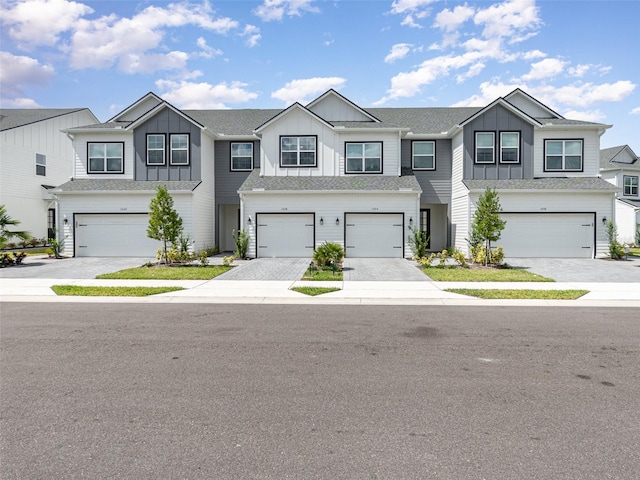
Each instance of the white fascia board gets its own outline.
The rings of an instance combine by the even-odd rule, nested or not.
[[[129,111],[133,109],[148,98],[153,98],[157,100],[161,103],[164,101],[161,98],[152,92],[150,92],[145,95],[108,120],[107,119],[107,123],[113,121],[122,116]]]
[[[416,190],[403,190],[400,189],[396,190],[266,190],[238,191],[239,194],[244,195],[277,195],[288,194],[286,195],[297,194],[301,195],[316,194],[336,195],[345,194],[386,194],[419,195],[423,192]]]
[[[571,125],[564,125],[547,123],[543,124],[536,128],[548,130],[586,130],[584,129],[593,130],[603,130],[603,131],[613,127],[613,125],[601,124],[593,124]]]
[[[527,122],[535,126],[543,126],[540,122],[523,111],[519,109],[507,101],[502,98],[498,98],[491,103],[462,122],[457,126],[462,127],[472,121],[476,118],[482,115],[492,108],[498,105],[502,106],[514,114],[518,116]]]
[[[324,125],[333,130],[335,127],[323,119],[313,112],[301,105],[300,103],[296,102],[265,122],[261,125],[254,129],[254,133],[258,133],[273,123],[277,122],[281,118],[292,112],[295,108],[305,113]]]

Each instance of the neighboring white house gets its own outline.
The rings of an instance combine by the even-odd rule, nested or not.
[[[19,229],[28,231],[35,238],[50,238],[56,223],[55,199],[50,190],[66,181],[73,175],[73,151],[71,143],[66,135],[61,130],[82,125],[95,124],[98,120],[88,108],[64,109],[2,109],[0,111],[0,204],[5,205],[8,213],[11,217],[20,221]]]
[[[631,243],[640,244],[640,163],[639,158],[628,145],[623,145],[600,150],[600,171],[602,178],[619,187],[615,204],[615,223],[617,227],[619,241],[623,243]]]
[[[602,219],[612,218],[616,188],[599,177],[600,136],[611,126],[566,119],[519,89],[483,107],[457,108],[362,108],[331,89],[307,105],[295,104],[283,110],[179,110],[150,92],[106,123],[65,130],[73,140],[75,167],[73,179],[56,189],[62,215],[66,218],[67,254],[80,255],[146,255],[156,245],[145,238],[148,204],[159,182],[167,185],[196,249],[216,244],[224,251],[233,250],[232,230],[246,229],[250,237],[250,257],[309,257],[323,241],[340,242],[351,257],[412,257],[408,238],[413,228],[427,231],[431,250],[441,250],[452,244],[468,252],[467,237],[478,197],[487,188],[497,189],[507,223],[501,242],[508,257],[594,257],[607,255],[607,240]]]

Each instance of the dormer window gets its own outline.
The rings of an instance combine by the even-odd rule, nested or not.
[[[382,173],[382,142],[369,142],[363,143],[347,142],[345,145],[346,155],[345,153],[346,168],[345,166],[346,173]]]
[[[639,196],[639,176],[629,176],[625,175],[623,178],[623,192],[624,196]]]
[[[317,136],[282,136],[280,139],[280,167],[316,167],[316,152]]]

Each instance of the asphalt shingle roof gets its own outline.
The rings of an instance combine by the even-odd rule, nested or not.
[[[260,176],[258,170],[254,170],[240,187],[239,192],[251,192],[255,189],[267,191],[394,191],[412,191],[418,193],[423,192],[414,175],[392,176],[369,175],[339,176]]]
[[[546,178],[524,179],[498,180],[464,180],[463,183],[471,190],[484,190],[488,188],[499,190],[577,190],[600,191],[618,191],[619,188],[603,179],[595,177],[544,177]]]
[[[231,136],[236,135],[252,135],[254,129],[275,116],[283,110],[279,109],[240,109],[238,110],[181,110],[187,115],[203,125],[207,127],[207,129],[216,134],[221,133]]]
[[[0,131],[2,131],[23,126],[83,110],[87,108],[63,108],[57,109],[53,108],[41,109],[14,109],[0,108]]]
[[[613,169],[622,168],[636,170],[640,170],[640,163],[637,158],[631,163],[621,162],[614,161],[614,158],[628,146],[626,145],[622,145],[620,146],[612,147],[600,150],[600,169]]]
[[[54,193],[89,192],[103,191],[142,192],[155,191],[159,185],[166,185],[169,192],[186,191],[193,191],[202,182],[198,181],[139,181],[128,179],[74,179],[63,184],[54,189]]]

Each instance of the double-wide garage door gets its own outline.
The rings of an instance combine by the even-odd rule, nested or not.
[[[594,254],[594,213],[546,213],[542,214],[504,213],[500,217],[507,222],[500,239],[496,244],[503,246],[506,257],[553,257],[576,258],[592,258]]]
[[[346,255],[350,257],[393,258],[403,258],[403,213],[382,213],[378,214],[346,213],[345,245]]]
[[[315,240],[314,213],[297,213],[281,214],[260,213],[256,214],[257,231],[257,257],[306,257],[310,258],[313,256]]]
[[[115,256],[122,257],[145,257],[154,258],[160,242],[147,238],[148,214],[76,214],[75,219],[75,256],[84,256],[109,257]]]

